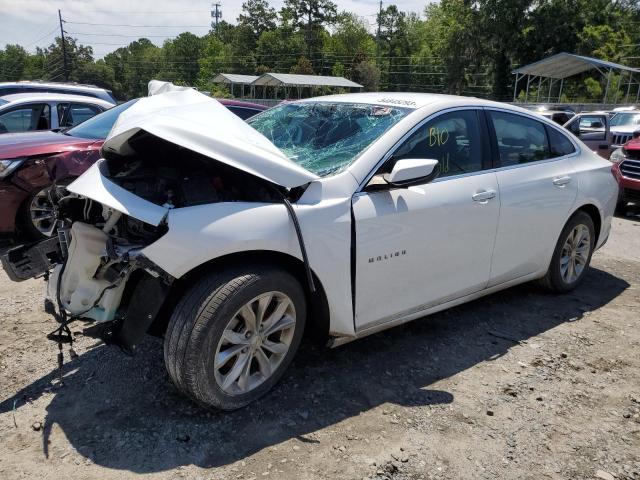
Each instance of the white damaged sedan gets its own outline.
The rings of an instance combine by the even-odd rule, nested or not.
[[[425,94],[373,93],[329,96],[282,104],[245,122],[208,97],[189,89],[143,98],[121,115],[102,148],[103,158],[58,197],[59,237],[9,251],[3,258],[4,267],[15,281],[44,274],[49,278],[47,308],[64,326],[77,318],[104,324],[104,338],[131,351],[148,330],[164,334],[164,357],[169,374],[179,389],[201,404],[222,409],[237,409],[266,393],[283,374],[298,349],[304,330],[320,331],[335,346],[523,282],[537,280],[557,293],[574,289],[586,275],[592,253],[607,240],[618,193],[610,165],[561,127],[523,109],[473,98]]]

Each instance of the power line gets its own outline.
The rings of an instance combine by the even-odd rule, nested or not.
[[[65,23],[69,24],[93,26],[122,27],[149,28],[211,28],[210,25],[145,25],[123,24],[98,23],[82,22],[76,22],[67,20]]]
[[[34,41],[24,46],[25,50],[36,44],[42,40],[49,37],[57,31],[59,27],[56,25],[53,30]]]
[[[158,35],[133,35],[121,34],[99,33],[77,32],[66,32],[70,35],[94,36],[117,37],[140,38],[158,37],[159,38],[176,38],[176,36]],[[182,32],[185,33],[187,32]]]
[[[80,10],[75,10],[76,12],[81,13],[101,13],[112,14],[141,15],[146,15],[185,14],[194,14],[196,13],[201,14],[209,11],[205,9],[199,10],[187,10],[165,11],[130,11],[114,10],[110,11],[104,10],[88,10],[82,9]],[[74,11],[73,7],[66,10]]]

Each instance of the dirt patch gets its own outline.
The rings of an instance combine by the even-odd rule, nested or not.
[[[594,256],[592,268],[584,284],[570,295],[552,296],[531,285],[523,285],[333,350],[305,344],[289,373],[271,393],[257,403],[234,413],[206,412],[178,394],[165,373],[160,340],[148,337],[135,357],[126,357],[117,349],[82,336],[82,325],[74,326],[79,357],[65,365],[63,386],[57,382],[56,347],[44,337],[55,325],[42,311],[42,280],[15,284],[0,275],[0,478],[129,478],[141,474],[154,478],[251,479],[287,478],[456,479],[580,479],[612,474],[613,478],[640,479],[640,222],[633,218],[616,219],[610,243]]]

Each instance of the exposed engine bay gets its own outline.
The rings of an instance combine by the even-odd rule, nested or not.
[[[275,186],[267,187],[266,182],[239,170],[144,132],[140,132],[129,140],[129,147],[135,151],[145,153],[122,156],[107,153],[108,163],[108,177],[123,188],[153,203],[170,208],[177,208],[217,202],[236,201],[280,202],[282,194],[274,193]]]

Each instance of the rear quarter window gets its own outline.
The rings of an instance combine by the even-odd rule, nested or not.
[[[545,126],[549,139],[550,148],[550,152],[552,157],[558,157],[571,154],[576,151],[575,147],[571,141],[563,134],[557,130],[549,126]]]

